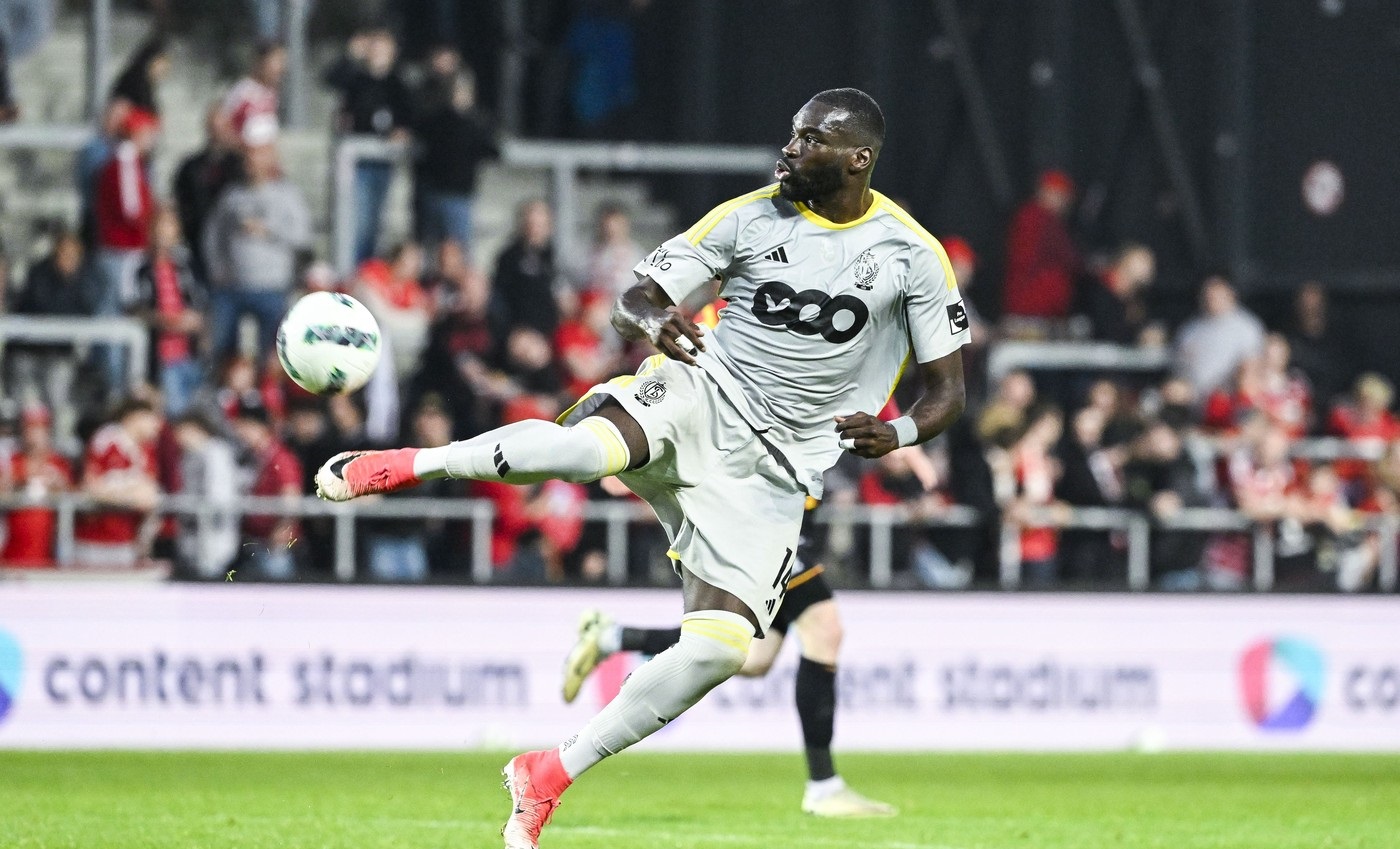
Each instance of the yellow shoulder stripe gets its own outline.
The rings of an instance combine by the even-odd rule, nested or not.
[[[697,244],[707,235],[728,215],[735,210],[752,202],[777,196],[779,185],[775,183],[763,188],[727,201],[715,207],[685,233],[685,238],[692,244]]]
[[[945,276],[947,288],[952,291],[956,285],[955,275],[942,244],[910,215],[896,204],[880,193],[874,192],[878,202],[888,212],[912,231],[931,247],[941,263]]]

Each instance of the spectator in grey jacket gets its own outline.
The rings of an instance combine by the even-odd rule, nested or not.
[[[237,325],[243,315],[252,314],[258,322],[258,351],[261,355],[272,348],[278,324],[285,310],[287,294],[294,284],[298,252],[309,247],[311,237],[309,213],[300,191],[282,175],[275,146],[267,145],[249,148],[245,155],[245,181],[227,189],[216,205],[204,231],[205,260],[210,278],[214,353],[219,358],[233,351],[237,343]]]

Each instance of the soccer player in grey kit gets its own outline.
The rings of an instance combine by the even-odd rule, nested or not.
[[[792,573],[806,500],[822,495],[822,475],[845,450],[869,459],[932,438],[958,418],[965,404],[961,347],[969,341],[967,317],[944,249],[918,223],[868,184],[884,138],[884,117],[873,99],[856,89],[835,89],[816,94],[793,118],[791,134],[774,171],[777,183],[719,205],[687,231],[665,242],[635,268],[638,281],[614,306],[613,325],[624,338],[649,341],[660,351],[634,374],[598,385],[556,422],[524,421],[438,448],[343,453],[328,460],[317,475],[318,494],[335,501],[408,487],[441,476],[526,484],[552,478],[583,482],[615,474],[653,507],[670,540],[670,554],[684,584],[680,641],[634,671],[616,698],[579,732],[556,748],[518,755],[503,769],[514,805],[504,831],[506,849],[533,849],[565,790],[588,768],[655,732],[742,668],[754,638],[763,636],[777,613]],[[675,306],[719,274],[727,305],[715,330],[707,335]],[[888,423],[876,418],[910,359],[917,361],[925,389],[908,414]]]

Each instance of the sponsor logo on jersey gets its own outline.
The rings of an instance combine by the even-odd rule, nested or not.
[[[856,287],[863,290],[869,291],[873,289],[874,283],[881,267],[874,258],[872,249],[867,249],[857,257],[854,267],[854,275],[856,279]]]
[[[947,312],[952,332],[955,333],[969,328],[969,318],[963,302],[947,305]]]
[[[639,387],[634,396],[638,402],[647,407],[654,406],[665,399],[667,391],[666,384],[658,379],[650,379]]]
[[[764,260],[782,263],[790,263],[784,246],[780,246],[762,257]]]
[[[856,337],[868,322],[869,310],[863,301],[854,295],[843,294],[833,297],[819,290],[806,290],[799,292],[781,281],[771,281],[763,284],[755,294],[753,312],[762,324],[771,327],[780,327],[802,335],[817,335],[834,344],[842,344]]]

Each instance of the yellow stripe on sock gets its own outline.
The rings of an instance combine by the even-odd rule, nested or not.
[[[681,627],[682,633],[689,633],[704,637],[730,646],[746,653],[753,639],[752,628],[728,622],[709,619],[683,619]]]
[[[682,632],[705,638],[731,647],[740,652],[748,652],[752,638],[747,636],[740,638],[699,629],[682,627]]]
[[[626,446],[619,437],[612,427],[595,417],[589,417],[581,421],[577,426],[585,429],[597,438],[604,448],[606,456],[605,476],[616,474],[626,469],[629,459],[629,453]]]

